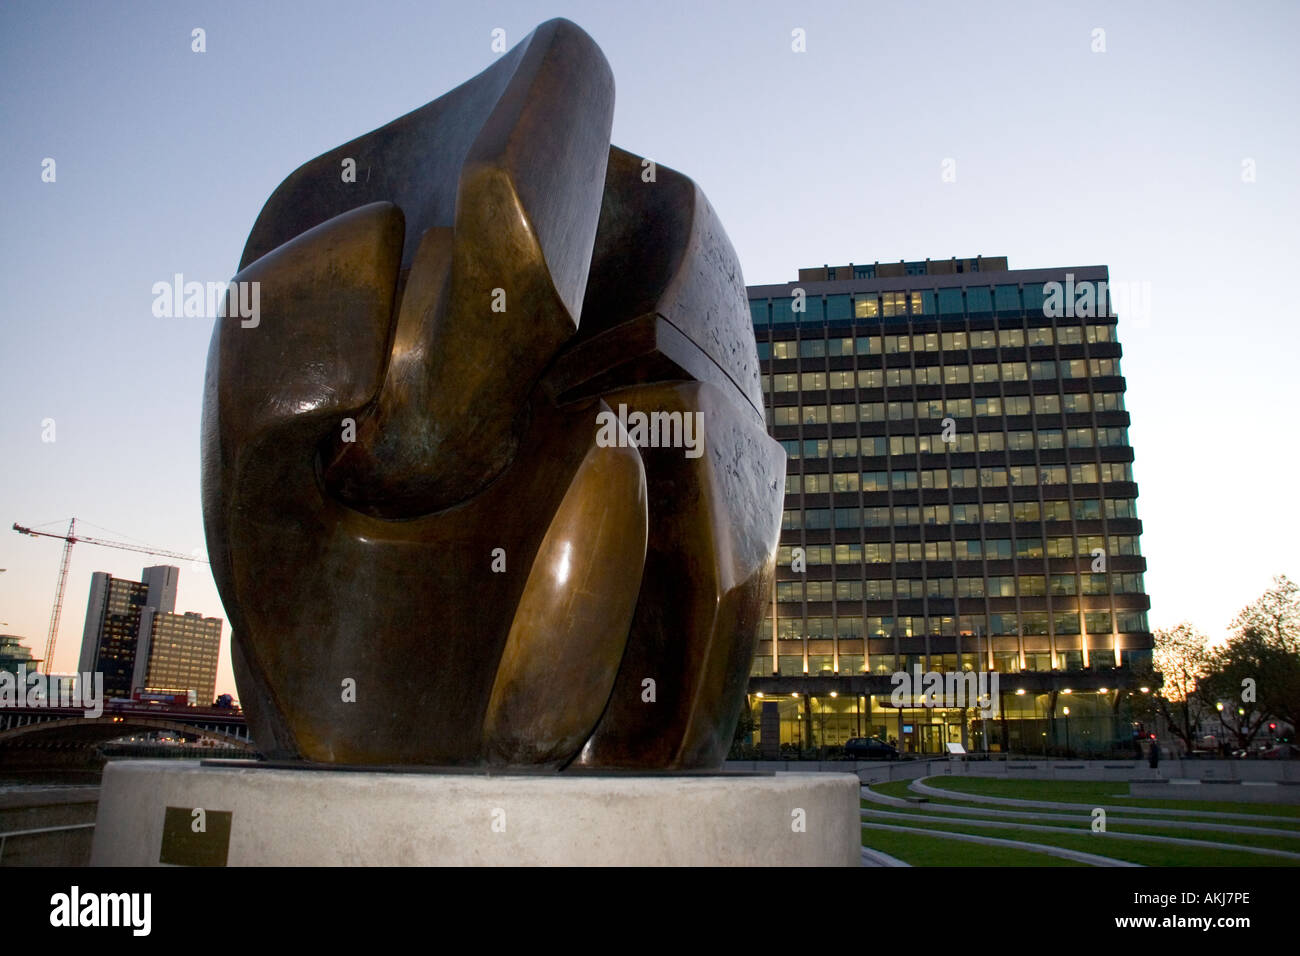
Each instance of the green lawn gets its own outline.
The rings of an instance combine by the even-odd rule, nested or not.
[[[1300,821],[1262,817],[1257,820],[1225,820],[1192,813],[1176,817],[1154,816],[1146,817],[1141,824],[1112,824],[1109,829],[1120,832],[1142,832],[1146,829],[1177,828],[1179,823],[1186,822],[1291,830],[1300,840]],[[1081,813],[1080,822],[1090,826],[1090,817],[1082,816],[1085,811],[1043,808],[1018,808],[984,804],[954,799],[927,797],[926,806],[941,809],[993,809],[1016,812],[1021,822],[1071,826],[1061,821],[1042,819],[1043,815],[1066,813]],[[1217,833],[1197,829],[1167,833],[1171,835],[1239,843],[1246,845],[1272,846],[1275,841],[1282,841],[1278,849],[1298,849],[1284,841],[1292,839],[1288,836],[1262,835],[1257,839],[1230,839],[1231,834],[1223,834],[1222,840]],[[871,790],[893,797],[917,796],[906,789],[906,782],[893,782],[873,786]],[[918,808],[889,807],[863,800],[859,802],[863,809],[888,809],[899,812],[927,812]],[[1140,817],[1142,808],[1132,807],[1125,804],[1122,808],[1131,811],[1129,815]],[[1119,812],[1122,806],[1110,801],[1111,816]]]
[[[983,805],[959,799],[961,794],[1103,806],[1135,812],[1151,807],[1184,812],[1177,820],[1154,817],[1141,824],[1109,824],[1108,832],[1170,837],[1273,849],[1300,851],[1300,809],[1289,805],[1143,800],[1128,797],[1128,783],[1055,781],[947,776],[928,780],[929,785],[953,793],[953,798],[927,798],[932,808],[981,807],[1006,810],[1014,808]],[[1089,832],[1090,818],[1078,810],[1078,822],[1042,819],[1034,813],[1071,813],[1067,810],[1026,808],[1014,818],[974,818],[972,824],[936,822],[931,813],[918,807],[887,808],[862,800],[863,808],[903,814],[910,818],[905,824],[923,830],[966,833],[1057,846],[1152,866],[1297,866],[1295,861],[1216,848],[1144,843],[1131,840],[1117,840]],[[1025,862],[992,862],[995,848],[957,842],[945,848],[937,837],[865,829],[865,842],[915,865],[1055,865],[1065,862],[1033,851],[1006,850]],[[1177,825],[1183,821],[1296,829],[1295,837],[1189,829]],[[874,792],[900,798],[917,795],[908,789],[911,781],[895,781],[871,786]],[[977,820],[1050,826],[1062,832],[978,826]],[[1261,818],[1257,821],[1226,821],[1203,817],[1206,812],[1247,813]],[[912,839],[924,841],[915,860],[905,855]],[[880,823],[900,823],[899,819],[879,818]],[[875,837],[888,835],[888,845]]]
[[[892,797],[903,798],[910,796],[917,796],[908,789],[910,781],[890,781],[892,782],[874,784],[869,788],[873,791],[883,795]],[[864,802],[864,806],[868,805]]]
[[[1067,781],[945,776],[940,778],[930,778],[926,783],[932,787],[956,792],[1009,799],[1039,800],[1070,803],[1181,810],[1191,813],[1218,812],[1240,813],[1261,816],[1288,817],[1300,823],[1300,805],[1146,799],[1128,797],[1128,784],[1123,782]],[[907,782],[897,781],[877,787],[884,793],[884,787],[901,784],[905,793]],[[900,796],[904,794],[890,791],[887,795]]]
[[[1148,844],[1130,840],[1118,840],[1091,833],[1072,833],[1063,827],[1060,834],[1034,830],[969,827],[963,824],[919,819],[907,825],[930,831],[972,833],[1004,839],[1056,846],[1151,866],[1204,866],[1247,867],[1296,865],[1296,861],[1238,851],[1165,844]],[[1173,835],[1189,837],[1193,831],[1181,831]],[[897,834],[905,839],[910,834]],[[1218,842],[1231,842],[1221,838]]]
[[[1178,826],[1178,821],[1152,821],[1148,823],[1107,823],[1107,832],[1169,837],[1300,852],[1300,831],[1293,835],[1255,834],[1216,830],[1189,829]],[[979,827],[980,820],[995,823],[1018,823],[1052,827],[1067,831],[1091,833],[1091,816],[1076,810],[1077,818],[1072,821],[1045,819],[1029,814],[1019,814],[1015,817],[972,817],[969,832],[996,836],[1001,828],[993,826]],[[862,808],[933,819],[937,814],[920,808],[888,808],[862,801]],[[881,818],[879,822],[891,822],[886,818]],[[947,804],[929,804],[941,807]]]
[[[1087,866],[1085,864],[1031,851],[981,845],[916,834],[867,829],[862,830],[862,844],[890,855],[914,866],[937,866],[976,867],[997,866],[1014,867]]]

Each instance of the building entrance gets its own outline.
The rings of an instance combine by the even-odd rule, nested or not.
[[[921,753],[935,754],[944,752],[944,725],[927,724],[921,726]]]

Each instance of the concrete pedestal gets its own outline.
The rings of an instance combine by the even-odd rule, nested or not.
[[[507,775],[369,772],[202,765],[194,761],[117,761],[105,769],[92,853],[92,865],[143,866],[164,864],[265,866],[448,865],[860,865],[859,779],[848,773],[782,773],[770,775]]]

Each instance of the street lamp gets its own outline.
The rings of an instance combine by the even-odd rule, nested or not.
[[[1068,758],[1070,751],[1069,722],[1070,708],[1066,705],[1063,709],[1063,711],[1065,718],[1066,753]]]

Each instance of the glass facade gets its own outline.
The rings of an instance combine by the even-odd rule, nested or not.
[[[98,641],[98,652],[94,668],[104,674],[104,695],[110,699],[129,699],[132,694],[132,682],[141,612],[148,597],[148,587],[145,583],[110,577],[108,584],[105,610]]]
[[[977,275],[906,274],[884,281],[839,268],[837,280],[750,289],[769,431],[788,453],[784,512],[773,601],[756,646],[750,697],[758,740],[776,726],[786,748],[833,746],[855,735],[893,738],[903,751],[942,752],[947,742],[983,749],[1056,747],[1067,684],[1075,730],[1069,748],[1103,749],[1128,737],[1105,698],[1125,682],[1127,668],[1151,658],[1140,534],[1116,320],[1107,307],[1064,317],[1045,314],[1044,272],[1001,272],[986,263]],[[888,707],[891,674],[917,666],[932,671],[998,671],[1005,704],[999,728],[986,731],[977,713]],[[1105,270],[1070,269],[1075,286],[1105,282]]]

